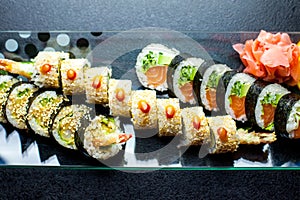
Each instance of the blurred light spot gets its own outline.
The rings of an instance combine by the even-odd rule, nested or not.
[[[44,47],[44,51],[51,52],[55,52],[56,50],[54,48],[50,47],[46,47],[45,49]]]
[[[8,39],[5,44],[5,48],[9,51],[11,52],[15,52],[18,48],[18,42],[16,40],[12,39]]]
[[[57,43],[61,46],[65,46],[69,45],[70,41],[70,37],[66,34],[59,34],[56,39]]]
[[[31,36],[31,32],[29,31],[21,31],[23,32],[19,32],[19,36],[22,38],[29,38]]]

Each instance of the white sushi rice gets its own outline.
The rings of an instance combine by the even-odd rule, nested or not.
[[[30,127],[34,132],[36,134],[46,137],[50,137],[49,128],[51,121],[52,114],[56,112],[59,108],[59,106],[63,101],[64,99],[62,95],[58,95],[55,91],[45,91],[37,96],[32,102],[28,110],[27,120]],[[52,98],[53,100],[49,102],[44,105],[43,106],[41,102],[44,98],[48,99]]]
[[[138,129],[148,129],[157,128],[157,107],[156,92],[153,90],[138,90],[132,92],[131,107],[132,122],[133,122],[135,128]],[[138,104],[140,100],[145,100],[150,106],[150,110],[148,113],[144,113],[138,108]]]
[[[8,98],[6,106],[6,115],[8,122],[12,124],[15,127],[21,129],[26,129],[27,127],[25,120],[26,120],[28,104],[29,100],[33,93],[37,91],[38,89],[35,85],[28,83],[23,83],[18,86],[15,87],[11,92]],[[23,92],[25,91],[28,90],[28,92],[22,96],[18,97],[19,92]]]
[[[114,137],[118,137],[118,134],[122,132],[119,128],[113,133],[108,134],[110,135],[105,135],[102,133],[101,126],[101,116],[96,116],[91,122],[85,130],[84,137],[83,145],[84,149],[88,152],[89,155],[98,160],[105,160],[116,155],[121,149],[122,148],[120,144],[113,144],[108,146],[98,147],[94,145],[94,141],[96,140],[100,140],[109,139],[108,137],[112,138]],[[116,117],[115,120],[115,124],[119,127],[120,127],[120,123],[118,119]]]
[[[233,118],[239,121],[247,121],[246,113],[238,118],[235,116],[234,112],[230,106],[229,97],[231,95],[231,91],[235,83],[239,81],[243,84],[245,84],[252,85],[256,79],[244,73],[236,73],[229,82],[227,87],[226,90],[224,99],[225,103],[225,107],[226,113],[230,115]]]
[[[212,73],[215,71],[219,74],[221,75],[225,73],[226,71],[230,71],[231,69],[227,66],[223,64],[215,64],[211,66],[205,71],[205,72],[203,76],[202,82],[200,88],[200,96],[201,100],[204,105],[205,109],[206,109],[210,111],[213,109],[209,106],[209,101],[208,101],[206,96],[206,92],[208,81]],[[214,111],[217,111],[217,109],[214,109]]]
[[[131,101],[131,95],[132,81],[130,80],[122,80],[110,79],[109,82],[109,88],[108,90],[110,114],[113,116],[119,116],[130,117]],[[116,96],[117,95],[116,92],[117,89],[120,89],[124,91],[125,98],[121,101],[118,100]]]
[[[207,118],[206,118],[202,107],[198,106],[196,107],[190,107],[182,109],[182,115],[184,142],[182,142],[186,145],[202,145],[205,140],[209,140],[210,133]],[[195,116],[199,117],[200,121],[200,126],[199,130],[195,129],[193,125],[193,119]]]
[[[60,52],[50,52],[42,51],[38,53],[38,54],[34,59],[35,64],[34,65],[35,69],[37,72],[36,76],[32,79],[36,85],[40,87],[53,88],[58,88],[60,87],[59,80],[60,76],[59,75],[61,60],[70,58],[68,53]],[[47,64],[51,65],[51,69],[48,73],[44,74],[40,72],[40,68],[45,64]]]
[[[61,77],[63,92],[65,95],[80,94],[84,93],[85,92],[84,75],[85,70],[89,68],[90,64],[88,60],[86,59],[66,59],[61,62]],[[74,80],[70,80],[67,76],[68,70],[74,70],[76,74],[76,76]]]
[[[0,78],[0,106],[0,122],[5,123],[7,123],[7,119],[6,121],[4,114],[5,109],[4,106],[7,100],[9,93],[9,91],[13,84],[18,82],[18,80],[9,75],[1,75]]]
[[[164,56],[172,57],[173,58],[180,53],[179,51],[173,48],[171,49],[161,44],[157,44],[153,43],[154,44],[150,44],[143,49],[139,54],[137,58],[136,65],[135,64],[136,72],[137,76],[140,82],[143,86],[151,89],[155,89],[159,91],[163,91],[167,90],[168,86],[167,85],[167,81],[166,81],[162,84],[156,87],[152,86],[154,85],[149,85],[148,82],[147,76],[143,73],[142,69],[143,59],[151,50],[157,58],[160,52],[163,53]]]
[[[256,103],[255,110],[255,119],[258,126],[264,129],[264,121],[261,116],[262,115],[263,107],[261,103],[261,102],[268,93],[270,93],[272,96],[276,96],[274,95],[279,94],[284,95],[290,93],[287,89],[276,83],[268,85],[260,92],[258,99]],[[273,131],[274,130],[274,126],[273,128],[269,131]]]
[[[84,105],[73,104],[73,105],[63,107],[56,116],[53,121],[52,130],[52,134],[56,141],[61,145],[67,148],[72,149],[77,149],[74,139],[75,132],[79,130],[80,124],[80,120],[88,114],[91,109]],[[67,138],[68,140],[69,141],[65,141],[63,137]],[[67,116],[70,115],[71,113],[71,116]]]
[[[180,89],[180,84],[179,86],[178,81],[180,77],[180,72],[183,67],[189,65],[194,67],[198,70],[201,65],[204,61],[203,59],[191,57],[192,58],[187,58],[187,59],[182,61],[177,67],[174,73],[173,78],[173,87],[174,91],[173,91],[176,97],[180,99],[182,102],[186,103],[186,101],[185,97],[182,93]],[[195,98],[194,98],[187,103],[193,104],[197,103]]]
[[[182,134],[181,114],[181,111],[178,98],[169,98],[167,99],[157,99],[157,109],[158,123],[159,131],[158,136],[174,136]],[[173,117],[171,118],[167,118],[166,115],[166,108],[168,105],[172,105],[175,109],[175,113]]]
[[[239,143],[239,141],[236,134],[236,124],[234,120],[228,115],[224,115],[226,116],[222,116],[208,117],[208,122],[211,133],[209,134],[213,134],[213,136],[215,140],[214,142],[212,141],[215,145],[210,149],[210,153],[214,154],[218,153],[222,153],[233,152],[237,150]],[[218,134],[218,129],[222,127],[226,129],[228,138],[226,142],[221,141]]]
[[[294,131],[298,129],[299,127],[299,118],[295,116],[299,116],[300,114],[299,112],[300,108],[300,100],[296,102],[293,106],[288,117],[286,125],[286,130],[289,134],[290,139],[291,138],[294,138]]]
[[[109,80],[111,76],[112,72],[110,68],[106,67],[93,67],[95,68],[90,68],[86,70],[85,71],[85,82],[86,94],[86,98],[88,103],[105,104],[109,103],[108,102],[108,88]],[[97,89],[92,86],[93,84],[94,78],[98,76],[102,76],[101,86]]]

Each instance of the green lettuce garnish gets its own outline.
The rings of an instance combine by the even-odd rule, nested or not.
[[[145,56],[142,61],[142,71],[143,73],[147,72],[150,67],[154,65],[156,65],[157,61],[157,56],[151,51],[149,51],[149,53],[145,55]]]
[[[236,82],[235,82],[231,90],[231,95],[234,95],[240,97],[240,98],[246,96],[247,93],[251,85],[246,83],[240,82],[242,81],[238,81]]]
[[[21,97],[26,94],[29,93],[30,89],[28,88],[25,89],[25,90],[18,92],[17,97]]]
[[[54,100],[51,96],[51,98],[44,98],[39,101],[39,102],[42,106],[46,106],[48,103],[53,101]]]
[[[207,86],[205,87],[210,88],[216,88],[218,84],[219,80],[221,77],[222,76],[215,71],[213,71],[209,77],[209,79],[207,83]]]
[[[183,66],[180,71],[180,77],[178,81],[179,86],[182,86],[187,83],[193,81],[197,71],[197,68],[194,66],[186,65],[188,66]]]
[[[281,94],[276,94],[274,95],[269,92],[270,93],[267,93],[264,97],[262,101],[261,99],[261,103],[262,105],[265,104],[272,104],[273,106],[277,106],[278,103],[280,99],[283,95]]]
[[[7,82],[4,82],[0,84],[0,89],[3,90],[7,88]]]

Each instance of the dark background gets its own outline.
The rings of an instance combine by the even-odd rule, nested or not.
[[[31,1],[4,0],[0,2],[0,31],[13,30],[50,31],[61,30],[84,31],[123,30],[150,26],[168,28],[174,30],[188,30],[214,32],[227,31],[258,31],[262,29],[269,31],[290,31],[295,32],[300,30],[300,1],[261,1],[257,0],[247,1],[240,0],[182,1],[154,1],[146,0],[136,1],[132,0],[96,1],[88,0],[82,1],[68,0],[70,1],[54,0]],[[0,168],[0,199],[20,198],[33,199],[52,199],[65,197],[79,199],[84,197],[109,199],[129,198],[136,199],[148,198],[163,199],[185,198],[208,199],[228,198],[251,199],[263,198],[290,199],[299,199],[300,189],[300,171],[275,171],[271,170],[257,171],[248,170],[244,171],[187,171],[183,170],[177,171],[157,171],[149,173],[139,173],[135,174],[111,170],[104,171],[70,170],[64,170],[48,168]]]

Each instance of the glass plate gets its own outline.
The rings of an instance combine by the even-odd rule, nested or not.
[[[196,31],[175,31],[158,28],[145,28],[116,32],[112,31],[94,32],[29,32],[8,31],[0,33],[0,58],[6,58],[18,61],[27,61],[36,56],[39,51],[60,51],[69,52],[72,58],[88,58],[92,66],[112,66],[112,77],[118,79],[131,79],[133,83],[133,89],[137,89],[141,86],[136,76],[134,67],[138,53],[149,43],[160,43],[176,49],[184,53],[207,60],[228,65],[233,69],[239,70],[243,67],[238,54],[233,50],[232,45],[238,43],[243,43],[247,40],[256,38],[259,32],[227,32],[215,33]],[[277,137],[277,141],[270,144],[248,145],[239,145],[237,152],[213,155],[206,154],[201,146],[191,146],[187,148],[178,148],[178,137],[159,137],[154,133],[149,136],[145,134],[138,135],[127,142],[117,156],[104,162],[99,162],[87,157],[78,151],[66,149],[50,139],[33,137],[30,132],[18,130],[23,153],[36,140],[41,161],[48,159],[51,155],[56,155],[60,164],[59,168],[94,169],[106,170],[115,169],[127,171],[164,169],[165,170],[217,170],[270,169],[283,170],[300,169],[300,156],[299,152],[300,141]],[[30,163],[26,165],[8,165],[4,161],[0,167],[34,167]],[[300,33],[289,33],[293,42],[300,41]],[[8,135],[15,130],[10,124],[2,124]],[[131,121],[122,121],[122,125],[131,131]]]

